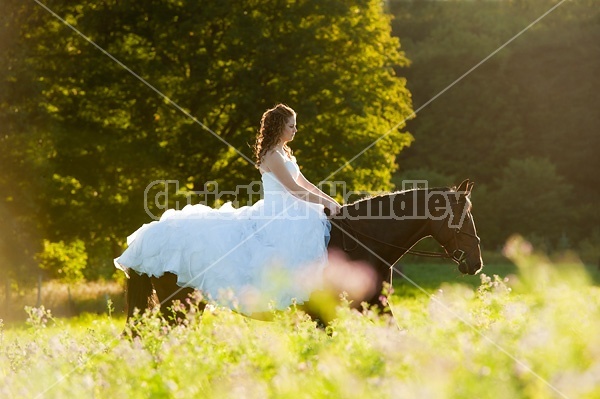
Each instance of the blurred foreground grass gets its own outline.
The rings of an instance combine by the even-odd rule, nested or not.
[[[253,321],[224,309],[214,309],[201,316],[193,310],[188,313],[187,326],[171,328],[157,318],[146,318],[140,328],[142,339],[133,341],[120,338],[125,319],[93,316],[56,320],[40,309],[32,309],[27,325],[0,328],[0,398],[48,397],[149,398],[406,398],[600,398],[600,291],[584,267],[572,258],[554,262],[534,253],[526,242],[516,239],[507,246],[507,254],[516,265],[500,277],[487,274],[475,277],[446,276],[446,283],[439,284],[422,273],[433,269],[421,265],[405,267],[404,273],[423,288],[425,293],[406,281],[396,281],[396,293],[391,304],[395,317],[395,323],[371,310],[360,313],[342,306],[339,318],[326,333],[301,313],[291,310],[278,316],[274,322]]]

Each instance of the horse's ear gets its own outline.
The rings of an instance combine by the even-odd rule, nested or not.
[[[469,183],[466,192],[467,190],[467,195],[470,195],[472,191],[474,184],[474,182],[470,182],[472,183]]]
[[[468,191],[469,179],[465,179],[459,186],[456,190],[458,193],[462,193]]]

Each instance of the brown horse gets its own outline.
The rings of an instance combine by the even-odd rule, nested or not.
[[[477,274],[483,266],[482,262],[479,241],[471,211],[470,195],[473,185],[466,180],[457,188],[414,189],[367,198],[342,207],[341,211],[330,219],[332,227],[328,251],[330,255],[344,253],[349,261],[343,275],[334,278],[343,280],[354,273],[353,269],[362,276],[371,276],[365,283],[373,285],[366,297],[349,298],[356,306],[363,302],[385,309],[387,298],[381,294],[385,283],[391,284],[393,265],[406,253],[452,259],[463,274]],[[168,309],[176,299],[184,304],[194,289],[178,287],[176,274],[166,273],[160,277],[151,277],[131,271],[127,286],[128,320],[133,316],[135,307],[142,310],[158,302],[162,310]],[[335,316],[335,303],[321,300],[324,296],[338,298],[340,293],[334,291],[345,285],[330,281],[329,291],[315,292],[309,301],[300,307],[317,320],[327,323]],[[418,241],[431,235],[443,248],[444,252],[437,253],[410,250]],[[265,314],[251,316],[263,319]],[[153,289],[157,295],[153,300]]]

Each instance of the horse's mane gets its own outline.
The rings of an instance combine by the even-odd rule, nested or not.
[[[358,208],[367,203],[376,201],[380,199],[387,198],[393,196],[406,196],[409,198],[413,198],[412,194],[416,191],[425,193],[428,192],[456,192],[457,186],[451,187],[445,187],[423,188],[415,188],[406,190],[402,190],[391,192],[385,192],[366,196],[355,201],[344,205],[341,207],[351,207]],[[471,210],[472,204],[468,196],[465,197],[469,211]]]
[[[421,191],[425,192],[430,191],[436,191],[451,192],[456,190],[456,187],[437,187],[435,188],[426,188],[428,189],[421,188],[417,188],[405,190],[401,190],[392,192],[385,192],[372,195],[369,195],[354,201],[354,202],[343,205],[346,206],[356,206],[362,204],[360,203],[376,200],[380,198],[393,196],[398,195],[402,195],[402,196],[410,194],[416,191]]]

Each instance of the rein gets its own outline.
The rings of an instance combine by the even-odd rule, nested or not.
[[[351,227],[347,221],[342,221],[342,224],[349,230],[353,233],[360,235],[371,240],[387,246],[405,251],[405,253],[417,256],[437,258],[450,259],[454,259],[454,257],[446,252],[437,252],[427,251],[413,250],[409,248],[396,245],[380,240],[368,234],[362,232]],[[358,245],[357,239],[353,237],[355,239],[356,243],[355,247],[350,249],[346,247],[346,243],[345,238],[348,233],[342,229],[343,234],[343,248],[345,252],[350,252],[356,249]],[[425,227],[425,225],[415,233],[415,235],[419,234]]]

